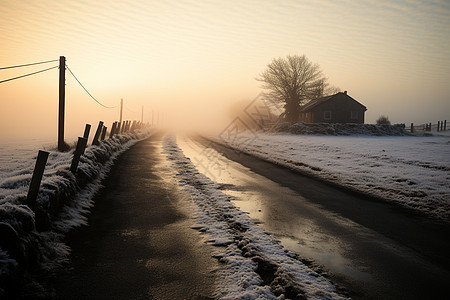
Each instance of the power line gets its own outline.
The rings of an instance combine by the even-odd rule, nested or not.
[[[21,78],[28,76],[29,76],[40,73],[56,68],[58,68],[58,66],[56,66],[42,70],[34,72],[20,76],[4,80],[0,81],[0,83],[4,83],[5,82],[10,81]]]
[[[55,60],[51,60],[47,61],[39,62],[26,64],[13,66],[5,67],[1,67],[0,70],[15,68],[29,66],[41,64],[53,62],[59,61],[56,58]]]
[[[83,85],[77,78],[66,64],[67,71],[68,70],[75,79],[86,92],[90,97],[100,105],[106,108],[110,108],[110,109],[118,107],[119,106],[110,107],[105,105],[100,102],[94,97],[92,95]]]

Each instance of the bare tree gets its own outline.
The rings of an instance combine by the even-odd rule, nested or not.
[[[391,124],[388,118],[388,116],[382,115],[376,120],[376,124],[379,125],[389,125]]]
[[[273,59],[273,61],[267,65],[267,69],[255,80],[262,81],[262,88],[268,90],[268,96],[272,99],[284,103],[284,114],[288,122],[297,122],[299,117],[300,106],[304,104],[309,100],[323,96],[328,87],[327,79],[323,75],[319,65],[311,63],[304,54],[301,56],[295,55],[284,58]]]

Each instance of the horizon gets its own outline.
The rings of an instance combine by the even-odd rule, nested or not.
[[[1,0],[0,21],[3,43],[0,53],[0,68],[66,57],[68,66],[91,94],[105,106],[116,106],[124,99],[124,119],[140,119],[142,105],[144,109],[144,121],[151,122],[152,114],[164,116],[167,123],[181,128],[224,128],[229,122],[228,110],[237,103],[254,99],[262,90],[256,79],[274,58],[305,54],[311,62],[318,64],[330,83],[367,107],[365,123],[374,123],[379,116],[386,115],[392,123],[420,124],[445,120],[450,112],[450,85],[450,2],[446,1],[380,1],[319,1],[296,2],[246,1],[235,3],[184,1],[97,1],[94,5],[88,1],[45,1],[37,2]],[[0,84],[3,115],[0,122],[0,140],[27,137],[56,137],[58,100],[58,70],[52,70],[37,75]],[[95,102],[66,70],[66,136],[80,136],[86,122],[95,127],[100,119],[108,125],[119,118],[119,109],[107,109]],[[0,81],[48,67],[44,65],[0,71]]]

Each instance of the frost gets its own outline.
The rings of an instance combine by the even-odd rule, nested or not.
[[[70,249],[63,241],[64,235],[72,229],[86,223],[89,210],[93,205],[93,197],[100,188],[102,180],[106,177],[116,158],[139,140],[147,137],[152,133],[146,130],[126,133],[104,141],[99,146],[88,146],[80,161],[79,167],[76,177],[68,170],[72,159],[72,153],[51,152],[46,167],[37,200],[37,206],[34,212],[24,204],[35,162],[36,154],[32,155],[28,149],[21,150],[22,155],[15,153],[12,157],[18,157],[11,160],[5,155],[0,156],[2,167],[0,171],[0,297],[12,295],[17,296],[18,291],[22,288],[23,280],[36,271],[49,275],[67,263]],[[34,282],[35,288],[41,292],[45,292],[45,288],[39,287],[39,282]]]

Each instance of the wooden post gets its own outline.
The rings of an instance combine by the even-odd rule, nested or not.
[[[104,126],[103,127],[101,135],[101,140],[103,141],[105,139],[107,128],[108,127]]]
[[[65,112],[65,77],[66,59],[64,56],[60,56],[59,65],[59,103],[58,126],[58,150],[63,151],[67,150],[67,146],[65,145],[64,138],[64,134]]]
[[[45,168],[49,154],[49,152],[39,150],[36,162],[31,181],[27,196],[27,204],[30,208],[34,209],[36,204],[37,194],[38,196],[39,189]]]
[[[92,145],[99,145],[99,139],[103,125],[103,123],[104,122],[100,121],[96,132],[93,140]]]
[[[115,127],[114,131],[113,136],[117,134],[118,134],[118,132],[120,128],[119,129],[120,124],[116,121],[117,122],[113,122],[115,123]]]
[[[440,124],[441,126],[440,121],[438,121],[437,126],[437,132],[441,131],[440,130]]]
[[[117,122],[113,122],[109,137],[110,139],[114,136],[117,124]]]
[[[120,134],[121,130],[121,125],[120,121],[117,125],[115,134]]]
[[[444,120],[444,132],[446,129],[446,120]]]
[[[411,127],[410,132],[413,133],[414,133],[414,127],[413,123],[411,123]]]
[[[121,129],[120,133],[126,132],[125,131],[125,126],[126,122],[124,121],[122,121]]]
[[[85,127],[85,129],[83,137],[87,139],[88,139],[90,131],[91,126],[90,124],[86,124]]]
[[[83,137],[79,137],[72,161],[70,168],[70,171],[74,174],[76,173],[79,162],[81,156],[84,152],[85,148],[87,144],[87,138]]]

